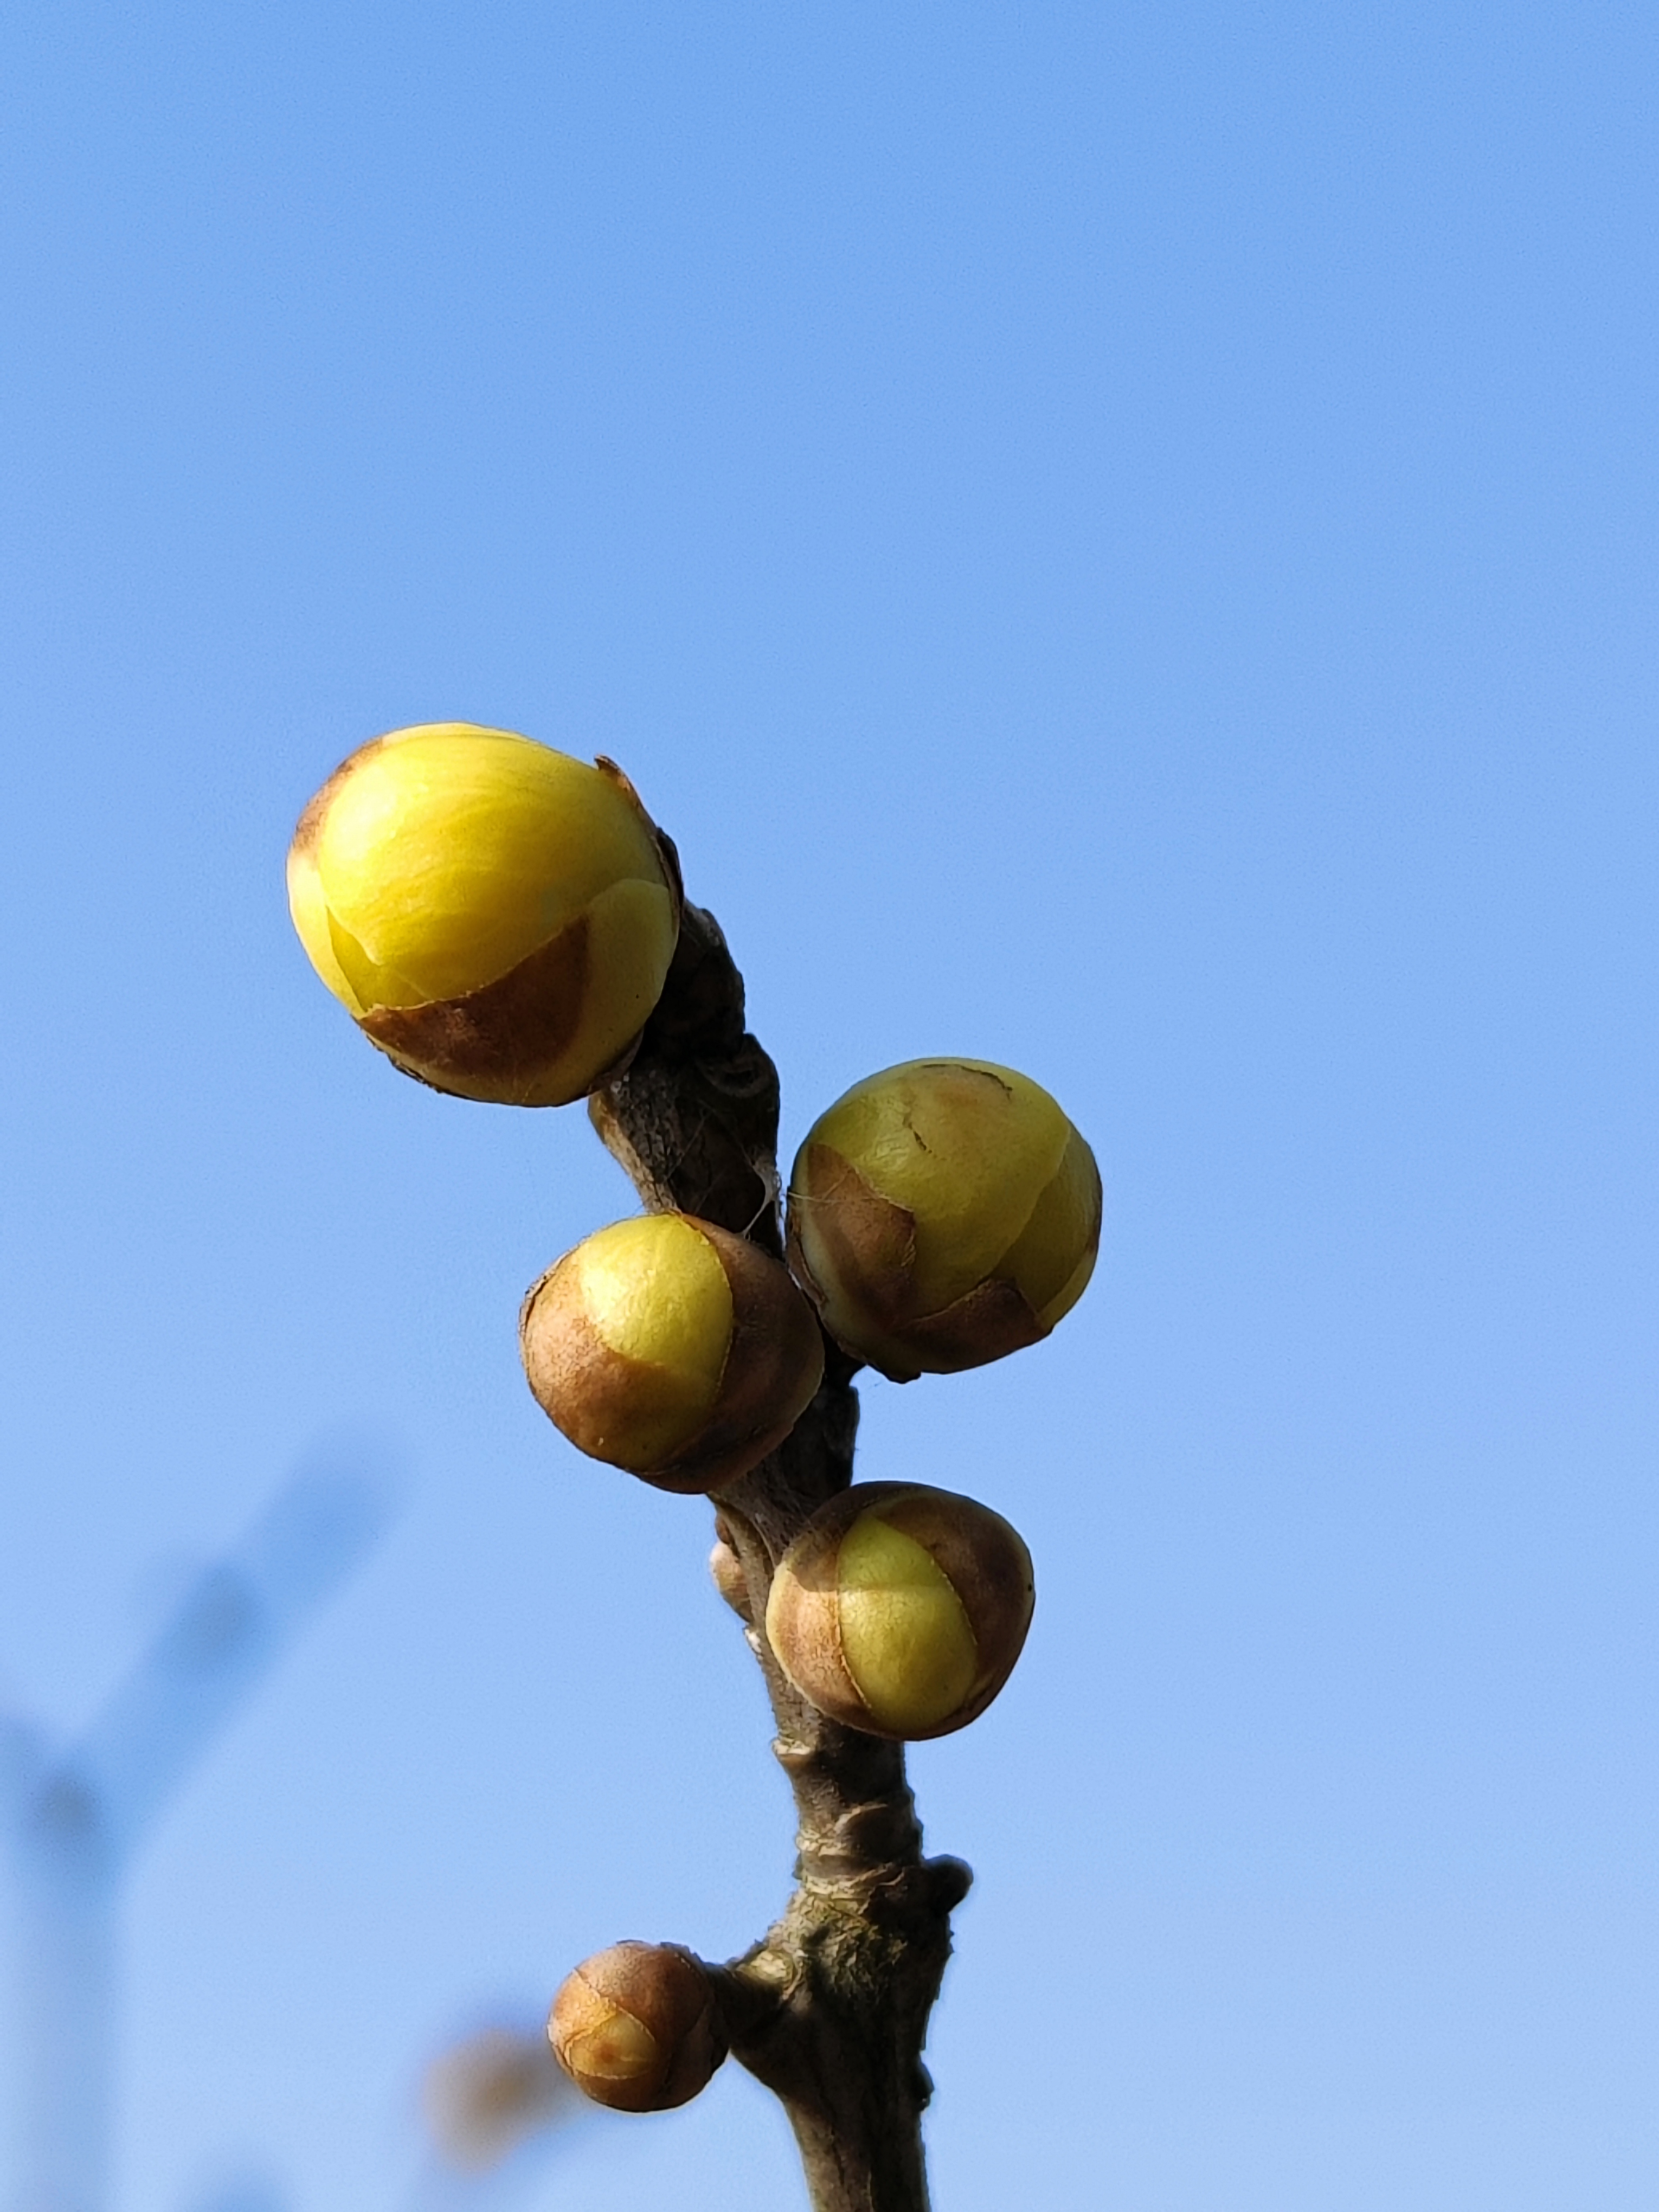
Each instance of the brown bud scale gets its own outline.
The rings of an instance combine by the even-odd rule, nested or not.
[[[732,1324],[717,1395],[705,1420],[667,1456],[641,1464],[617,1439],[626,1432],[629,1411],[661,1371],[605,1342],[582,1308],[579,1275],[568,1254],[531,1288],[520,1318],[522,1357],[532,1390],[555,1424],[580,1451],[627,1469],[658,1487],[684,1494],[707,1492],[742,1476],[786,1438],[817,1389],[823,1373],[823,1343],[812,1309],[783,1267],[746,1239],[700,1218],[691,1222],[718,1258],[730,1291]]]
[[[866,1733],[912,1741],[953,1732],[979,1717],[1004,1686],[1023,1648],[1035,1604],[1030,1553],[1008,1522],[976,1501],[924,1486],[874,1482],[851,1486],[823,1505],[779,1562],[765,1618],[768,1636],[779,1662],[803,1695],[830,1717]],[[925,1551],[956,1595],[972,1641],[974,1662],[963,1694],[949,1712],[918,1725],[889,1726],[874,1712],[849,1657],[844,1630],[842,1547],[852,1529],[871,1514]]]
[[[700,1960],[683,1948],[628,1940],[592,1955],[568,1976],[556,1997],[547,2030],[556,2056],[576,2086],[592,2100],[617,2110],[638,2112],[671,2109],[696,2097],[723,2062],[728,2047],[711,1984]]]

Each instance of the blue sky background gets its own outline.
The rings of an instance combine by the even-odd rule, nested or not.
[[[380,729],[442,716],[499,722],[628,768],[732,938],[785,1086],[786,1145],[850,1081],[901,1058],[949,1050],[1013,1062],[1053,1089],[1097,1146],[1109,1200],[1096,1285],[1049,1343],[973,1376],[866,1389],[862,1471],[970,1488],[1019,1524],[1037,1560],[1039,1616],[1021,1669],[981,1723],[914,1759],[930,1841],[979,1869],[934,2032],[931,2153],[939,2212],[1031,2204],[1149,2212],[1644,2212],[1659,2188],[1655,1588],[1656,1275],[1655,14],[1632,5],[945,4],[155,5],[15,0],[0,32],[6,834],[0,889],[0,1693],[72,1732],[161,1614],[187,1560],[222,1548],[318,1438],[361,1436],[407,1471],[396,1529],[173,1808],[129,1897],[120,2212],[186,2212],[221,2176],[264,2174],[293,2212],[393,2208],[416,2162],[410,2087],[428,2053],[495,2003],[538,2008],[583,1954],[627,1934],[741,1948],[787,1894],[791,1826],[751,1662],[704,1578],[708,1513],[578,1460],[523,1388],[514,1322],[527,1282],[629,1197],[580,1116],[465,1107],[398,1080],[313,980],[286,922],[281,863],[295,814],[339,757]],[[574,2131],[534,2201],[599,2212],[800,2201],[776,2109],[733,2068],[682,2116]]]

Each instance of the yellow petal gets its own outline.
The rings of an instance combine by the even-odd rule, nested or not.
[[[1058,1171],[1042,1191],[1022,1231],[999,1263],[998,1273],[1012,1279],[1046,1329],[1052,1327],[1079,1297],[1092,1271],[1100,1233],[1102,1200],[1100,1179],[1092,1152],[1079,1133],[1073,1130]]]
[[[675,947],[677,931],[672,898],[662,883],[633,879],[615,883],[588,902],[586,971],[603,987],[590,986],[584,995],[577,1027],[559,1056],[539,1073],[524,1103],[560,1103],[584,1094],[643,1027],[660,996]]]
[[[733,1322],[731,1291],[725,1269],[711,1243],[690,1221],[678,1214],[630,1218],[596,1232],[577,1248],[583,1311],[600,1337],[612,1350],[685,1376],[701,1386],[720,1379]]]
[[[964,1295],[990,1273],[1026,1224],[1037,1197],[1059,1170],[1072,1130],[1065,1114],[1044,1090],[1013,1070],[963,1059],[906,1063],[856,1085],[815,1124],[811,1138],[841,1152],[874,1188],[915,1216],[916,1256],[912,1277],[921,1311],[937,1311]]]
[[[313,852],[296,845],[290,849],[287,867],[287,884],[290,913],[296,933],[315,969],[332,994],[356,1017],[366,1010],[342,966],[334,948],[329,915]]]
[[[514,733],[465,725],[428,725],[398,732],[364,750],[340,778],[319,827],[313,852],[321,892],[333,922],[335,963],[365,1004],[404,1006],[459,997],[506,974],[608,888],[627,879],[664,888],[662,869],[646,822],[622,791],[599,770]]]
[[[933,1729],[963,1705],[974,1685],[978,1659],[976,1642],[966,1613],[951,1583],[922,1544],[890,1526],[874,1510],[860,1516],[842,1539],[836,1570],[842,1659],[877,1725],[901,1735]]]

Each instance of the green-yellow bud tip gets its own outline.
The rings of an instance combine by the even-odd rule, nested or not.
[[[902,1739],[927,1734],[962,1708],[973,1685],[978,1662],[978,1643],[960,1597],[925,1547],[890,1525],[874,1509],[860,1516],[842,1537],[839,1558],[839,1620],[843,1661],[871,1717],[883,1730]]]
[[[792,1259],[832,1336],[896,1380],[978,1364],[1046,1335],[1080,1296],[1094,1265],[1101,1221],[1101,1182],[1090,1148],[1047,1091],[1015,1071],[977,1060],[941,1060],[904,1063],[859,1083],[815,1122],[795,1162],[788,1199]]]
[[[741,1237],[689,1216],[667,1212],[619,1222],[587,1238],[532,1287],[520,1316],[520,1345],[527,1379],[544,1411],[580,1449],[671,1490],[704,1491],[746,1471],[786,1436],[822,1380],[823,1346],[811,1309],[782,1267]]]
[[[1035,1597],[1030,1554],[1008,1522],[972,1499],[917,1485],[857,1485],[826,1501],[784,1554],[774,1575],[766,1612],[768,1641],[785,1673],[809,1701],[843,1725],[904,1741],[941,1735],[969,1723],[992,1701],[1012,1670],[1029,1627]]]

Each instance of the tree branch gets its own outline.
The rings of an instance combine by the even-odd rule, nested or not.
[[[743,1618],[777,1718],[775,1753],[789,1778],[799,1814],[797,1887],[781,1918],[745,1957],[711,1972],[733,2054],[781,2099],[797,2137],[814,2212],[927,2212],[920,2119],[932,2088],[921,2058],[929,2016],[950,1952],[949,1915],[972,1881],[966,1865],[950,1858],[926,1861],[900,1745],[833,1723],[800,1697],[775,1662],[763,1632],[767,1595],[776,1562],[817,1506],[851,1481],[858,1412],[854,1363],[826,1339],[826,1380],[787,1443],[739,1481],[716,1494],[717,1532],[738,1570],[721,1584]],[[651,1210],[682,1210],[747,1237],[775,1257],[783,1251],[776,1153],[780,1091],[775,1066],[744,1025],[744,985],[712,915],[689,904],[667,985],[630,1066],[589,1100],[592,1123]]]

